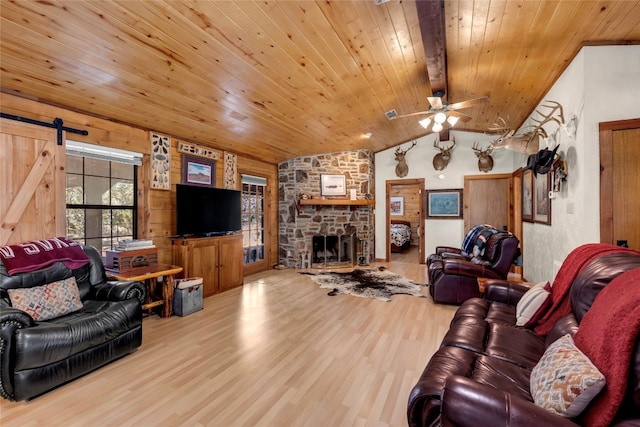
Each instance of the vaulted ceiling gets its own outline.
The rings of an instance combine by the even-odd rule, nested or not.
[[[2,0],[0,7],[0,86],[3,91],[28,97],[274,163],[304,155],[363,148],[380,151],[427,134],[414,117],[388,120],[384,113],[394,108],[399,114],[428,110],[427,98],[435,89],[446,91],[446,99],[453,103],[488,95],[489,101],[463,111],[473,117],[469,122],[456,124],[456,129],[485,132],[498,116],[509,117],[514,128],[521,124],[583,45],[640,41],[640,1],[460,0],[404,1],[188,1],[25,1]]]

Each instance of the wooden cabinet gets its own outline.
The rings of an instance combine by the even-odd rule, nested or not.
[[[203,296],[205,297],[243,285],[243,244],[242,235],[178,239],[172,239],[173,264],[184,267],[184,277],[203,277]]]

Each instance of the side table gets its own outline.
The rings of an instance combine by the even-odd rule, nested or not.
[[[158,306],[163,306],[161,313],[161,317],[170,317],[172,314],[172,308],[174,289],[173,281],[175,276],[183,271],[183,267],[165,264],[159,264],[154,266],[149,266],[135,272],[119,274],[119,273],[107,270],[108,276],[117,280],[138,281],[144,282],[147,288],[147,302],[141,307],[145,310],[150,310]],[[154,293],[157,286],[157,278],[164,277],[160,299],[154,299]]]

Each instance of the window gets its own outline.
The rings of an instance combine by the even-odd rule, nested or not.
[[[87,245],[96,247],[103,256],[121,240],[137,238],[136,219],[137,208],[136,195],[137,191],[136,174],[136,164],[140,163],[140,155],[133,153],[68,141],[66,149],[67,153],[66,163],[66,233],[68,237]],[[123,157],[128,153],[130,158]]]
[[[265,178],[242,174],[242,223],[244,258],[244,263],[249,264],[262,261],[264,260],[264,199],[266,182]]]

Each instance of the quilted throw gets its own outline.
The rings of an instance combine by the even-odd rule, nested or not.
[[[402,224],[391,224],[390,233],[390,242],[398,247],[403,246],[406,242],[410,241],[411,235],[411,230],[409,226]]]
[[[37,270],[49,267],[61,260],[69,269],[76,269],[89,262],[88,257],[78,242],[64,237],[57,237],[44,240],[37,240],[29,242],[6,246],[0,246],[0,259],[4,265],[9,275]]]

